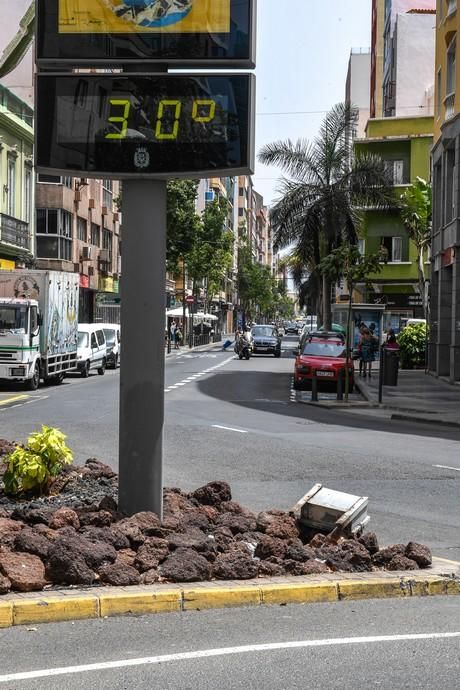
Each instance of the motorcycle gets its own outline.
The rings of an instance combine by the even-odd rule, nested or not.
[[[235,344],[235,351],[241,361],[244,357],[248,361],[250,358],[251,350],[251,346],[248,340],[241,336]]]

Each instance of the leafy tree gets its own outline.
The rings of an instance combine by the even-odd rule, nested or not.
[[[427,325],[423,323],[407,325],[400,333],[397,338],[398,344],[400,348],[401,358],[401,363],[404,368],[410,368],[423,366],[425,362],[428,333]]]
[[[194,180],[170,180],[167,184],[167,270],[177,276],[179,273],[181,264],[193,248],[200,225],[200,220],[196,212],[195,202],[196,204],[198,182]]]
[[[199,282],[203,282],[206,289],[206,301],[220,290],[224,279],[233,262],[233,234],[226,230],[226,222],[228,214],[228,202],[224,197],[220,197],[207,205],[199,221],[191,248],[185,255],[189,274],[193,281],[195,291]]]
[[[348,307],[346,337],[346,371],[348,372],[351,350],[352,316],[353,293],[357,284],[362,283],[367,283],[370,274],[381,272],[381,254],[376,254],[362,255],[357,246],[350,244],[345,244],[332,252],[320,262],[319,269],[322,274],[327,274],[329,280],[336,283],[343,279],[347,287],[348,295]],[[347,374],[345,381],[345,398],[348,399],[349,387],[349,379]]]
[[[253,318],[257,313],[266,315],[273,309],[275,297],[276,282],[269,267],[254,262],[251,249],[245,239],[240,246],[238,260],[238,291],[242,307],[245,314],[245,318]]]
[[[277,142],[264,146],[259,155],[259,160],[265,164],[278,166],[289,176],[282,179],[280,185],[280,197],[270,213],[275,236],[275,247],[280,248],[292,246],[303,270],[309,273],[309,288],[316,290],[322,302],[323,325],[327,328],[331,327],[330,280],[327,272],[319,272],[320,261],[344,243],[353,244],[357,238],[357,229],[361,222],[360,206],[386,207],[391,199],[389,175],[381,159],[367,153],[361,153],[353,157],[352,140],[350,133],[357,123],[358,110],[349,104],[338,104],[326,115],[315,141],[300,140],[294,143],[290,140]]]
[[[400,197],[400,213],[407,232],[417,250],[417,259],[419,288],[423,306],[424,313],[424,317],[428,319],[428,305],[426,297],[426,282],[424,266],[425,254],[430,245],[431,235],[432,205],[432,199],[431,186],[424,179],[417,177],[415,183],[409,186]]]

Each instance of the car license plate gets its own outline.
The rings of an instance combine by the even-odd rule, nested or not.
[[[257,346],[257,350],[262,351],[268,351],[269,348],[267,347],[263,347]]]
[[[317,376],[326,377],[332,377],[334,376],[334,372],[332,371],[318,371],[316,372]]]

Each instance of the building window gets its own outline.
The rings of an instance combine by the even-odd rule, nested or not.
[[[446,84],[446,97],[454,93],[455,93],[456,73],[456,37],[454,37],[451,42],[448,49],[447,54],[447,61]]]
[[[385,167],[389,174],[392,181],[393,185],[400,185],[405,183],[404,170],[404,160],[390,160],[384,162]]]
[[[244,196],[244,189],[243,187],[239,187],[239,196],[242,196],[240,197]]]
[[[445,190],[445,222],[446,224],[452,221],[455,216],[455,180],[456,176],[455,153],[454,147],[446,150],[446,174],[445,181],[446,185]]]
[[[24,220],[28,223],[30,223],[32,211],[32,185],[33,175],[32,170],[29,166],[25,166],[24,171]]]
[[[111,267],[112,263],[112,254],[113,238],[113,234],[111,231],[104,228],[103,231],[103,248],[107,253],[107,262]]]
[[[457,0],[447,0],[447,16],[448,16],[457,10]]]
[[[38,182],[46,183],[51,184],[61,184],[71,189],[72,189],[73,185],[73,181],[72,177],[67,177],[69,176],[64,177],[48,175],[44,174],[38,174]]]
[[[7,183],[8,191],[8,204],[7,208],[9,216],[15,216],[16,187],[16,158],[11,156],[8,159],[8,179]]]
[[[238,210],[238,214],[240,218],[241,217],[244,215],[244,208],[240,207]]]
[[[442,79],[441,68],[438,69],[436,80],[436,116],[438,117],[440,116],[442,95],[441,93],[442,89]]]
[[[382,259],[383,263],[392,262],[402,262],[402,248],[403,248],[401,236],[387,236],[381,238],[381,243],[380,252]]]
[[[82,241],[87,242],[87,223],[86,219],[79,217],[77,219],[77,238]]]
[[[38,258],[47,259],[58,259],[67,261],[71,261],[72,257],[72,215],[68,212],[62,209],[37,209],[36,215],[37,245],[37,254]]]
[[[103,200],[102,205],[108,209],[108,210],[112,210],[113,202],[113,180],[102,180],[103,194]]]
[[[100,226],[94,223],[91,223],[91,236],[90,240],[92,245],[94,245],[98,247],[100,247]]]

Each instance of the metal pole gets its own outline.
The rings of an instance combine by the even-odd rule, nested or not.
[[[318,400],[318,387],[317,374],[315,369],[312,373],[312,391],[311,398],[312,402],[317,402]]]
[[[121,304],[121,323],[123,343],[123,364],[120,371],[119,489],[119,509],[129,515],[142,511],[152,511],[162,517],[162,466],[164,410],[164,318],[166,267],[166,182],[138,179],[124,181],[123,186],[123,268]]]
[[[378,399],[380,405],[383,399],[383,391],[384,369],[384,346],[382,345],[380,349],[379,375],[379,388]]]
[[[337,400],[339,401],[343,401],[343,390],[344,370],[340,369],[338,373],[337,386]]]

